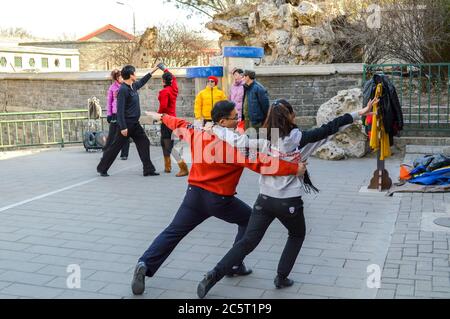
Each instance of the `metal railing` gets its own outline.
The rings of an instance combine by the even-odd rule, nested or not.
[[[83,136],[88,126],[88,110],[82,110],[51,111],[37,112],[28,112],[0,113],[0,149],[10,149],[34,146],[57,145],[63,147],[68,144],[75,144],[83,142]],[[102,130],[104,126],[104,118],[100,119]]]
[[[381,72],[388,76],[393,83],[395,85],[402,109],[406,129],[440,131],[450,132],[450,63],[434,63],[430,64],[368,64],[364,65],[363,74],[363,84],[377,72]]]

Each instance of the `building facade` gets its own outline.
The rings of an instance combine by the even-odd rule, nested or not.
[[[4,46],[0,45],[0,73],[40,72],[76,72],[80,70],[80,54],[78,50],[72,49],[64,49],[46,48],[30,46]]]

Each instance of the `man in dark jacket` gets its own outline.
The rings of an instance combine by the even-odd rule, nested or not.
[[[114,141],[106,151],[97,167],[97,172],[104,177],[109,176],[107,172],[125,143],[130,136],[135,143],[141,160],[143,164],[143,176],[154,176],[159,174],[155,172],[155,168],[150,158],[150,142],[143,128],[139,122],[141,114],[140,104],[138,90],[141,88],[151,79],[152,75],[159,67],[155,67],[153,70],[138,81],[135,74],[135,68],[129,64],[121,70],[123,81],[118,93],[117,104],[117,120],[119,128],[116,134]]]
[[[257,129],[259,129],[263,125],[267,115],[269,108],[270,104],[267,89],[257,81],[255,72],[247,69],[244,73],[244,77],[245,85],[244,84],[245,93],[243,107],[243,118],[245,122],[245,128],[247,129],[251,127]]]

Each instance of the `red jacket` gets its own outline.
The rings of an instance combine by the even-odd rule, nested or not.
[[[178,86],[176,77],[172,74],[173,78],[172,85],[164,87],[159,93],[158,99],[160,104],[159,108],[158,113],[164,113],[172,116],[176,116],[176,102],[178,94]],[[163,73],[170,73],[167,68]]]
[[[243,171],[245,167],[263,175],[281,176],[296,175],[298,168],[298,164],[288,162],[259,153],[258,152],[253,160],[244,155],[241,151],[227,143],[208,133],[199,129],[195,129],[190,122],[167,115],[163,115],[162,122],[178,136],[190,144],[191,148],[192,164],[188,181],[192,185],[202,188],[213,193],[225,196],[231,196],[236,194],[236,188]]]

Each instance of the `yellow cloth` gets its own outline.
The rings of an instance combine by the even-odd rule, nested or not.
[[[195,102],[194,113],[196,120],[204,119],[205,120],[211,120],[211,112],[213,107],[217,102],[227,100],[227,97],[224,92],[216,87],[212,88],[208,86],[197,95]]]
[[[370,146],[373,150],[380,150],[380,160],[384,160],[386,158],[391,156],[391,149],[389,139],[389,135],[385,132],[385,128],[384,128],[382,116],[377,114],[378,110],[378,103],[373,104],[373,111],[374,115],[373,116],[371,133]],[[377,98],[381,98],[382,94],[382,84],[378,84],[376,89],[375,96]]]

